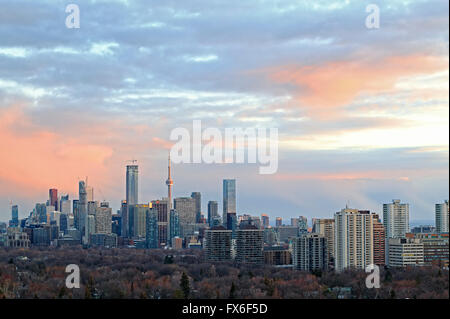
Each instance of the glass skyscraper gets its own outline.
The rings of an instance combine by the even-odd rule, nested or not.
[[[226,226],[228,217],[226,216],[229,214],[236,214],[236,183],[235,179],[224,179],[223,182],[223,217],[222,215],[224,226],[225,224]]]

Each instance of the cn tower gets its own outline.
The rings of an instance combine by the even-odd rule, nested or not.
[[[169,205],[168,209],[170,212],[170,210],[172,206],[172,191],[173,181],[171,178],[171,167],[170,154],[169,152],[168,163],[168,177],[166,181],[166,185],[168,186],[168,195]]]

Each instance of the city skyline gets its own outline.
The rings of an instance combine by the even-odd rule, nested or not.
[[[410,205],[410,220],[434,220],[434,205],[449,198],[449,115],[448,2],[439,0],[378,1],[381,28],[367,29],[367,3],[359,1],[207,1],[172,2],[124,1],[77,1],[81,14],[81,28],[67,29],[65,2],[45,0],[37,2],[1,0],[0,34],[0,147],[5,153],[0,159],[0,220],[10,220],[10,201],[19,206],[20,218],[25,217],[36,203],[46,199],[51,187],[76,199],[79,177],[88,176],[99,200],[108,199],[115,213],[125,195],[124,168],[129,160],[136,159],[140,164],[139,198],[146,202],[167,194],[167,152],[171,148],[170,133],[175,128],[191,128],[194,120],[201,120],[205,128],[279,128],[279,170],[273,175],[259,175],[257,164],[172,164],[173,196],[189,196],[192,192],[201,191],[204,211],[208,200],[218,201],[222,213],[222,179],[236,179],[238,184],[237,214],[281,216],[286,220],[293,216],[328,217],[346,205],[382,213],[382,204],[398,198]]]

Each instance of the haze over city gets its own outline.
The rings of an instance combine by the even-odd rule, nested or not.
[[[448,199],[449,154],[448,1],[379,1],[381,20],[379,29],[367,29],[364,22],[367,15],[364,1],[315,1],[299,3],[295,1],[209,1],[206,8],[203,1],[78,1],[81,13],[81,29],[68,29],[64,26],[66,1],[0,1],[0,147],[3,151],[0,161],[0,221],[10,219],[10,201],[19,205],[20,218],[27,216],[37,202],[46,202],[50,187],[77,199],[79,179],[88,177],[97,200],[108,200],[115,211],[125,197],[125,167],[133,158],[139,162],[139,201],[146,202],[166,196],[167,157],[171,144],[169,133],[176,127],[192,128],[192,120],[201,119],[204,126],[223,130],[229,127],[276,127],[279,131],[279,161],[277,174],[260,176],[257,164],[173,164],[172,171],[174,197],[187,196],[196,191],[201,192],[205,213],[207,200],[217,200],[221,208],[223,179],[236,178],[237,214],[268,215],[288,219],[293,216],[330,217],[346,205],[381,213],[382,205],[397,197],[410,205],[410,220],[434,220],[434,204]]]

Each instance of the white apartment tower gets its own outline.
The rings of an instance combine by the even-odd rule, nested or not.
[[[335,267],[336,271],[341,271],[347,268],[353,268],[364,269],[369,265],[374,263],[373,228],[374,214],[367,211],[362,211],[355,209],[350,209],[348,207],[335,214]]]
[[[449,209],[448,200],[447,200],[443,202],[445,203],[440,203],[435,205],[435,210],[436,228],[436,232],[438,233],[442,233],[449,232]]]
[[[383,222],[385,229],[386,238],[404,238],[406,233],[410,232],[409,225],[409,204],[405,203],[400,203],[400,200],[396,199],[391,203],[387,204],[383,204]]]

